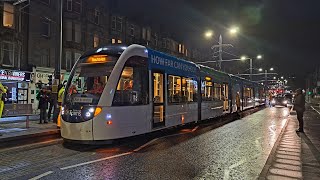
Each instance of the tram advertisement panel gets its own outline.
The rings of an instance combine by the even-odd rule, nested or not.
[[[194,64],[186,61],[184,61],[175,57],[169,56],[163,53],[149,49],[148,50],[149,69],[156,69],[163,70],[169,74],[173,74],[178,75],[190,77],[196,77],[198,67]]]

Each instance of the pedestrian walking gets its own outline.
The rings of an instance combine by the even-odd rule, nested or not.
[[[49,97],[47,93],[47,89],[46,91],[45,87],[42,87],[42,88],[38,94],[37,93],[37,97],[36,97],[39,102],[38,110],[39,108],[40,110],[40,120],[39,124],[42,124],[42,120],[44,123],[48,123],[46,119],[47,117],[47,112]]]
[[[297,88],[296,93],[294,100],[294,110],[296,110],[297,114],[297,118],[299,122],[299,128],[295,131],[300,132],[304,132],[304,128],[303,130],[304,125],[303,118],[303,114],[305,110],[305,97],[302,91],[302,89],[298,89]]]

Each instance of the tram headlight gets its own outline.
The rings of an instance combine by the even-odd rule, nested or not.
[[[83,107],[81,111],[82,117],[84,120],[88,120],[92,119],[96,116],[101,113],[102,109],[101,107],[95,107],[89,106],[91,107]]]
[[[65,108],[63,107],[61,107],[61,114],[64,115],[65,113]]]
[[[283,104],[287,104],[288,102],[289,101],[285,100],[284,99]]]

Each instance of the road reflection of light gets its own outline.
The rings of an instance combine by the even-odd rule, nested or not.
[[[283,119],[281,124],[281,128],[285,128],[284,127],[287,121],[287,119]]]
[[[283,116],[285,117],[289,115],[289,111],[286,107],[283,111]]]
[[[120,148],[106,148],[104,149],[99,149],[95,151],[98,153],[113,153],[120,152]]]
[[[272,124],[268,127],[269,129],[270,139],[269,144],[272,145],[275,143],[276,139],[276,135],[275,128],[276,130],[275,126],[276,128],[275,121],[276,120],[272,120],[271,123]]]

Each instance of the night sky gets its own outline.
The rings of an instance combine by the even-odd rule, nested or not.
[[[319,58],[320,54],[320,1],[316,0],[207,0],[141,0],[137,1],[117,0],[118,5],[115,11],[124,14],[129,15],[134,20],[155,27],[159,27],[163,30],[172,33],[176,39],[182,40],[187,44],[202,49],[208,49],[211,45],[217,44],[219,33],[223,36],[224,43],[230,43],[234,45],[234,48],[228,48],[226,51],[238,56],[245,54],[254,58],[257,54],[263,54],[263,60],[253,61],[256,68],[263,67],[267,68],[274,67],[279,74],[288,77],[293,75],[297,77],[295,82],[299,86],[304,86],[304,80],[308,73],[312,72],[320,62]],[[226,33],[228,28],[233,24],[239,25],[241,33],[236,37],[231,37]],[[215,34],[214,39],[210,41],[203,38],[203,32],[208,29],[212,29]],[[238,63],[231,63],[224,66],[232,67],[241,66]],[[225,55],[223,59],[234,58],[231,56]]]

